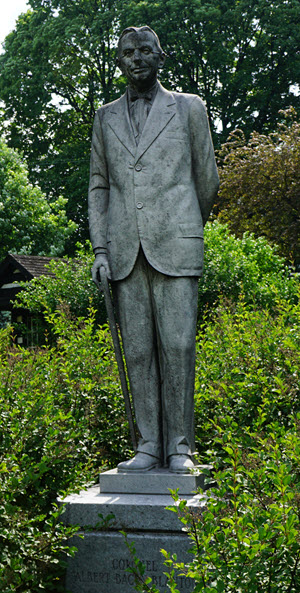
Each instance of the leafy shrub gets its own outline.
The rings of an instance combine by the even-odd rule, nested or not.
[[[236,304],[221,302],[216,310],[214,318],[203,324],[197,340],[196,381],[196,427],[197,447],[203,461],[214,463],[214,487],[205,492],[206,507],[191,510],[174,494],[176,505],[169,509],[178,513],[191,541],[191,561],[185,565],[164,551],[168,592],[179,593],[175,570],[195,581],[194,592],[213,593],[297,593],[300,586],[300,413],[299,363],[300,353],[300,304],[277,300],[272,314],[266,310],[250,308],[241,297]],[[136,581],[135,590],[150,593],[164,593],[145,576],[145,569],[131,548],[135,560],[132,569]]]
[[[77,527],[66,527],[59,521],[63,509],[58,509],[55,505],[46,513],[40,513],[36,516],[21,509],[19,504],[15,502],[13,495],[9,495],[8,490],[12,483],[8,486],[4,481],[5,502],[1,512],[0,555],[0,584],[2,593],[35,593],[42,590],[57,593],[64,593],[65,589],[62,583],[62,577],[64,569],[64,564],[61,560],[61,555],[73,556],[77,548],[66,545],[66,540],[78,531]]]
[[[290,274],[284,259],[277,254],[275,247],[271,247],[264,238],[256,239],[247,233],[240,240],[231,234],[227,225],[215,221],[205,226],[205,249],[204,274],[199,283],[199,318],[202,319],[206,311],[213,309],[221,296],[226,296],[236,302],[240,294],[244,293],[246,303],[272,309],[277,298],[297,300],[298,290],[298,283]],[[55,278],[43,276],[23,284],[24,290],[19,295],[16,304],[34,312],[53,311],[64,302],[75,316],[88,316],[88,310],[91,304],[97,310],[96,323],[103,323],[107,320],[103,297],[93,283],[91,277],[91,269],[94,257],[88,242],[85,248],[79,246],[74,260],[51,261],[50,267],[55,273]]]
[[[242,448],[239,441],[232,437],[234,431],[219,429],[219,437],[226,455],[224,459],[225,468],[218,470],[215,475],[217,486],[209,492],[204,510],[200,513],[192,513],[186,509],[186,501],[181,501],[178,506],[171,509],[181,514],[181,519],[193,543],[191,551],[195,557],[187,566],[173,561],[173,566],[182,570],[186,576],[193,578],[196,584],[194,592],[213,593],[234,593],[238,591],[242,593],[298,593],[300,585],[300,479],[299,470],[300,442],[300,414],[292,419],[290,428],[287,432],[278,423],[270,424],[267,436],[261,432],[261,427],[264,423],[264,416],[256,425],[260,432],[248,433],[248,438],[251,445]],[[170,586],[171,593],[177,593],[177,589]]]
[[[97,476],[100,467],[111,467],[128,448],[125,413],[120,391],[108,328],[104,327],[95,332],[93,315],[87,320],[74,320],[66,310],[47,314],[47,320],[57,338],[56,347],[46,346],[40,349],[30,350],[10,345],[9,330],[0,330],[0,477],[1,483],[0,506],[1,523],[0,540],[0,580],[2,592],[34,593],[47,585],[47,590],[58,592],[57,572],[49,571],[50,563],[57,563],[59,554],[65,546],[64,540],[70,532],[60,524],[60,513],[54,505],[58,495],[64,496],[69,492],[77,491]]]
[[[234,420],[238,437],[243,442],[246,427],[252,428],[261,408],[265,418],[265,425],[278,421],[288,429],[291,415],[300,409],[300,324],[300,305],[282,301],[276,302],[277,314],[271,314],[268,310],[249,309],[241,299],[236,306],[225,304],[220,305],[213,320],[201,327],[197,340],[195,397],[196,447],[204,459],[211,459],[212,449],[215,455],[219,447],[215,440],[216,432],[215,426],[223,426],[225,430]]]
[[[205,231],[204,274],[199,283],[199,315],[201,319],[206,310],[212,310],[221,296],[225,296],[236,302],[242,293],[247,305],[254,305],[272,310],[275,302],[278,298],[297,300],[299,283],[292,277],[284,259],[277,254],[276,248],[268,244],[267,240],[261,237],[257,239],[252,235],[246,232],[241,239],[236,237],[230,232],[228,225],[216,221],[206,224]]]
[[[54,311],[63,305],[69,309],[71,313],[77,317],[88,317],[90,306],[95,310],[95,322],[102,324],[106,322],[106,313],[103,296],[96,287],[92,280],[91,271],[94,256],[91,249],[90,243],[87,243],[85,249],[78,243],[77,250],[75,259],[63,259],[51,261],[48,267],[55,275],[54,277],[48,276],[41,276],[30,281],[21,283],[24,289],[19,295],[15,303],[16,307],[24,308],[36,313]],[[49,324],[47,329],[51,330]]]

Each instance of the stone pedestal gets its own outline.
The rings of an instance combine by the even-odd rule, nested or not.
[[[203,486],[204,477],[199,470],[196,474],[175,475],[165,470],[155,470],[141,474],[118,474],[116,470],[111,470],[100,475],[100,490],[97,485],[78,495],[69,496],[63,502],[67,505],[63,516],[66,524],[80,524],[83,540],[75,536],[71,543],[79,549],[74,558],[69,558],[66,574],[66,591],[73,593],[134,593],[134,577],[127,569],[133,562],[125,543],[124,536],[120,534],[120,530],[126,531],[129,542],[134,542],[137,556],[146,565],[146,574],[151,577],[161,591],[165,591],[166,579],[163,573],[166,569],[163,564],[162,548],[177,555],[178,561],[189,561],[192,555],[188,553],[191,543],[184,531],[176,513],[166,510],[166,506],[175,504],[168,489],[174,490],[178,488],[180,497],[187,500],[187,505],[200,512],[205,503],[205,496],[194,493],[198,486]],[[192,580],[178,575],[177,580],[180,593],[193,591],[194,585]]]

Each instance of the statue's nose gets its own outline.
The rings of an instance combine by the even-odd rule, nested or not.
[[[140,50],[136,48],[134,51],[133,56],[133,60],[136,61],[140,61],[141,57],[141,55]]]

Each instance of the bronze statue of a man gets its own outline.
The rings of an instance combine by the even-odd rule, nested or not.
[[[98,280],[100,267],[104,266],[110,279],[117,309],[136,420],[140,436],[136,456],[117,465],[120,472],[143,472],[166,463],[171,472],[184,473],[193,467],[194,437],[193,416],[195,349],[198,281],[203,265],[203,228],[208,218],[218,190],[218,177],[206,111],[203,103],[197,95],[166,91],[157,80],[158,71],[164,64],[165,56],[156,33],[146,26],[141,28],[131,27],[124,30],[119,41],[119,66],[128,79],[128,88],[121,98],[100,108],[95,115],[92,144],[89,201],[90,234],[95,256],[92,277]]]

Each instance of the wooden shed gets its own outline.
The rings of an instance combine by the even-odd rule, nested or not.
[[[14,302],[17,295],[22,289],[19,282],[27,282],[42,275],[54,277],[54,274],[46,266],[55,258],[29,255],[22,255],[9,253],[0,265],[0,311],[2,314],[2,320],[6,320],[14,325],[16,329],[16,339],[19,344],[23,344],[27,346],[33,346],[38,344],[40,340],[41,326],[41,316],[24,309],[18,309],[14,308]]]

